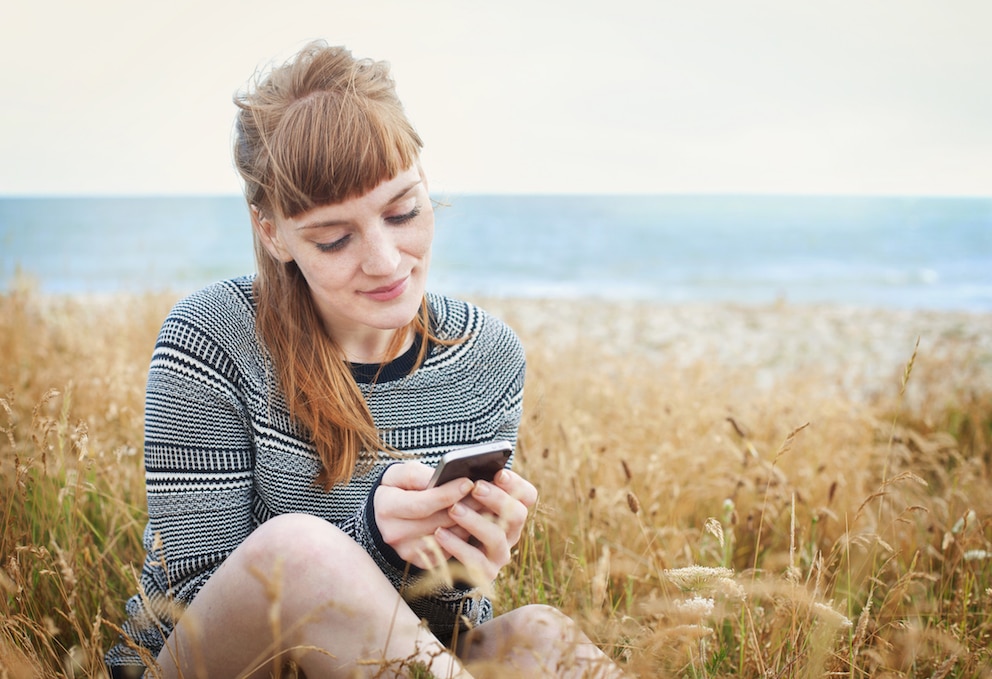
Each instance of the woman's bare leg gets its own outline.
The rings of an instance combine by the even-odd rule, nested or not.
[[[163,678],[263,676],[292,658],[309,677],[379,677],[406,676],[411,661],[425,664],[437,678],[469,677],[456,659],[422,626],[369,556],[356,542],[327,522],[301,513],[276,517],[259,527],[225,562],[208,581],[181,618],[158,658]]]
[[[555,608],[541,605],[528,605],[501,615],[469,632],[460,644],[460,656],[476,678],[543,677],[597,679],[610,679],[624,677],[623,672],[581,631],[576,623]]]

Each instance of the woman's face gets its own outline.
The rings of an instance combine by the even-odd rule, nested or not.
[[[295,261],[307,282],[327,330],[352,362],[381,362],[394,331],[409,324],[418,311],[426,286],[434,228],[434,216],[425,181],[418,166],[414,166],[383,182],[366,194],[337,204],[321,206],[293,218],[261,218],[256,213],[254,223],[269,254],[284,262]]]

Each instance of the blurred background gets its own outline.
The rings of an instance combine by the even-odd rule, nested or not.
[[[181,291],[253,269],[249,225],[230,158],[233,96],[257,71],[286,58],[316,37],[391,64],[401,98],[426,143],[423,161],[439,208],[432,287],[453,294],[565,298],[588,297],[759,303],[782,301],[992,311],[992,87],[992,48],[984,32],[992,22],[992,6],[978,0],[953,3],[896,1],[819,3],[703,1],[697,2],[378,2],[299,1],[136,4],[113,0],[82,5],[63,1],[5,8],[0,26],[0,56],[11,66],[0,72],[0,285],[8,289],[17,278],[50,292]]]

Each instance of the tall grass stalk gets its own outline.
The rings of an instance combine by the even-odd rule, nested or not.
[[[906,365],[894,360],[890,384],[863,385],[875,395],[845,394],[829,365],[780,370],[773,382],[756,382],[752,366],[702,360],[685,364],[660,351],[622,352],[569,333],[529,332],[507,302],[506,319],[521,332],[530,359],[526,411],[517,452],[518,469],[538,485],[542,498],[508,568],[491,593],[498,611],[535,601],[561,607],[634,676],[749,677],[991,677],[992,621],[992,385],[988,355],[965,343],[954,352],[933,352],[940,337],[923,337]],[[145,372],[157,329],[173,299],[166,295],[85,299],[46,298],[26,288],[0,295],[0,617],[0,677],[102,676],[102,653],[114,640],[143,555],[140,541],[144,518],[141,423]],[[904,358],[910,348],[891,347]]]

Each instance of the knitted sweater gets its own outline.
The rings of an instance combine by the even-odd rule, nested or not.
[[[163,324],[152,358],[146,393],[145,454],[148,518],[143,540],[147,553],[140,580],[141,594],[131,598],[126,605],[125,637],[106,654],[107,666],[142,665],[134,644],[156,656],[173,628],[175,604],[186,607],[229,554],[259,525],[277,514],[300,511],[326,519],[357,540],[398,590],[407,564],[380,538],[370,500],[385,468],[396,459],[381,452],[370,470],[327,492],[314,482],[322,466],[306,432],[290,418],[283,394],[276,385],[271,359],[256,335],[252,276],[216,283],[179,302]],[[410,375],[411,352],[383,367],[376,384],[370,385],[368,371],[353,371],[385,444],[434,466],[444,452],[459,446],[501,439],[515,442],[521,415],[525,364],[519,340],[505,324],[467,303],[428,293],[435,335],[441,339],[466,338],[450,347],[433,345],[423,365]],[[492,617],[491,603],[471,590],[445,589],[408,602],[443,642],[463,619],[475,625]]]

